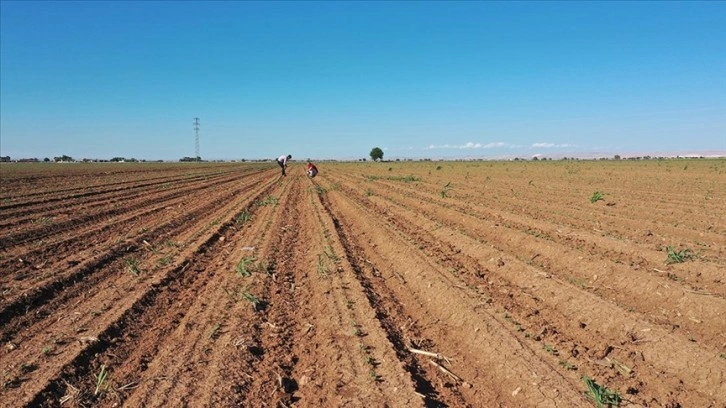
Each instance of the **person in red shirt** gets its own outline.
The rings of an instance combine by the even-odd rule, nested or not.
[[[309,162],[308,161],[307,168],[307,175],[312,178],[316,176],[318,172],[318,170],[316,166],[313,163]]]

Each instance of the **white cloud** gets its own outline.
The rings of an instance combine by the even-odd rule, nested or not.
[[[569,144],[558,144],[546,142],[544,143],[534,143],[530,146],[533,148],[564,148],[573,147],[573,145]]]
[[[425,148],[426,150],[443,149],[487,149],[505,147],[516,147],[518,146],[507,143],[501,142],[493,142],[485,144],[473,142],[468,142],[461,145],[453,145],[449,144],[439,145],[434,145],[432,144]]]

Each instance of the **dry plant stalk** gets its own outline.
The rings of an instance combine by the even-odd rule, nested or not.
[[[408,350],[413,353],[419,354],[435,358],[439,360],[443,360],[447,362],[449,364],[451,364],[451,361],[446,357],[438,353],[430,352],[409,347]]]
[[[440,365],[434,361],[433,360],[429,360],[430,363],[436,367],[456,381],[460,382],[464,381],[459,377],[446,368]]]

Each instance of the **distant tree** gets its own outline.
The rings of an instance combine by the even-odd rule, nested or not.
[[[50,162],[50,159],[47,157],[42,160],[45,162]]]
[[[370,152],[370,156],[373,161],[381,161],[382,159],[384,154],[382,150],[378,147],[374,147]]]
[[[614,160],[621,160],[621,156],[616,154],[615,156],[614,154]]]
[[[67,155],[65,155],[58,157],[54,157],[54,161],[57,162],[74,162],[75,160],[71,157]]]
[[[198,156],[196,157],[184,157],[179,160],[182,162],[201,162],[201,158]]]

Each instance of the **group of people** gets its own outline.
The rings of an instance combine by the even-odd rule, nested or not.
[[[286,171],[288,160],[292,159],[292,155],[288,154],[289,155],[283,155],[277,158],[277,164],[281,167],[282,171],[282,176],[286,176]],[[312,162],[308,162],[306,170],[307,175],[312,178],[318,174],[318,170],[316,166]]]

